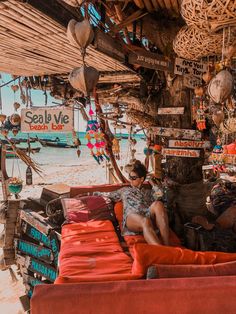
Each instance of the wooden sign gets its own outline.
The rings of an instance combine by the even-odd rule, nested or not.
[[[46,235],[48,235],[50,230],[53,229],[50,225],[48,221],[47,224],[44,220],[46,219],[37,213],[27,209],[24,210],[21,210],[20,215],[20,219],[23,220],[29,224],[42,233]]]
[[[133,65],[136,64],[140,65],[145,68],[153,69],[163,71],[171,71],[171,64],[164,56],[154,53],[147,51],[143,49],[136,52],[130,52],[128,58],[128,62]]]
[[[166,156],[184,157],[198,158],[200,155],[200,151],[198,150],[179,149],[170,148],[166,148],[162,150],[162,154]]]
[[[47,264],[33,258],[27,257],[26,260],[26,265],[27,269],[44,277],[49,280],[49,281],[54,282],[57,276],[57,272],[55,268]]]
[[[60,246],[58,238],[56,233],[53,229],[50,233],[49,238],[50,236],[50,242],[51,246],[54,259],[54,263],[57,268],[58,266],[58,259],[60,248]]]
[[[43,244],[48,247],[51,247],[50,241],[48,237],[44,234],[29,224],[22,220],[21,229],[26,235],[35,240]]]
[[[29,133],[34,132],[72,132],[74,124],[73,116],[73,112],[72,108],[31,108],[29,109],[21,109],[21,132],[25,132]]]
[[[95,38],[94,45],[95,49],[119,61],[124,62],[125,62],[125,55],[123,51],[123,47],[121,43],[117,40],[111,37],[110,35],[106,34],[97,28],[95,30]]]
[[[45,247],[34,244],[35,243],[28,242],[22,239],[15,239],[16,249],[22,253],[26,255],[28,255],[34,257],[38,259],[46,262],[51,263],[53,259],[52,251],[49,249]]]
[[[201,86],[202,84],[200,79],[196,77],[190,76],[184,76],[183,78],[183,82],[184,86],[189,88],[191,89],[195,89],[197,87]]]
[[[40,284],[44,284],[45,283],[41,281],[34,277],[30,276],[26,274],[23,274],[23,282],[28,284],[33,287],[35,287],[35,286]]]
[[[184,107],[165,107],[161,108],[158,108],[158,114],[161,115],[171,115],[180,114],[184,114]]]
[[[203,73],[207,72],[207,64],[201,62],[188,60],[187,59],[177,58],[175,59],[174,74],[188,76],[192,76],[200,78],[202,77]]]
[[[199,149],[203,148],[208,147],[210,146],[210,142],[206,141],[201,141],[183,140],[169,140],[169,147],[178,148],[195,148]]]
[[[152,127],[148,129],[148,134],[153,135],[158,135],[164,137],[170,137],[182,139],[186,139],[197,140],[201,139],[201,134],[199,131],[190,129],[178,129],[172,128],[156,127]]]

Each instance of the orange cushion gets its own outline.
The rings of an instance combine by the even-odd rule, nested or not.
[[[79,223],[64,225],[62,228],[61,246],[59,258],[59,275],[55,282],[56,283],[73,283],[89,281],[129,280],[130,279],[136,279],[140,277],[132,274],[131,271],[133,260],[123,252],[111,221],[90,221],[86,223]]]
[[[171,264],[173,265],[180,264],[184,265],[189,264],[197,264],[201,265],[208,264],[214,264],[227,262],[232,261],[236,261],[236,253],[209,252],[204,252],[194,251],[186,249],[179,247],[174,247],[162,246],[143,244],[134,244],[134,261],[132,271],[132,273],[138,275],[142,275],[146,274],[148,267],[155,264]]]
[[[154,265],[156,266],[157,278],[174,278],[195,277],[218,276],[231,276],[236,274],[236,261],[232,261],[232,262],[221,263],[210,265],[191,265],[193,264],[187,265]]]
[[[123,204],[120,200],[120,202],[116,202],[114,206],[114,210],[116,218],[119,224],[121,230],[122,230],[123,216]]]

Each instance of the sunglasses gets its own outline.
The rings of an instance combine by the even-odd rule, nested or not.
[[[133,181],[134,180],[138,179],[140,177],[136,176],[133,176],[129,175],[129,179]]]

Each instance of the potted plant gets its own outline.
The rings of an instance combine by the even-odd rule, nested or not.
[[[8,184],[8,188],[10,192],[11,193],[15,194],[19,194],[21,192],[23,185],[23,180],[19,178],[15,177],[13,177],[9,179]]]

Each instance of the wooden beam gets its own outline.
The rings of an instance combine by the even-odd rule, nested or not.
[[[30,4],[31,6],[40,11],[49,17],[56,21],[61,25],[67,27],[69,21],[74,18],[78,21],[82,21],[83,19],[82,14],[79,14],[79,11],[66,4],[65,2],[58,0],[46,0],[48,1],[42,0],[24,0],[20,2],[22,2]]]

